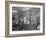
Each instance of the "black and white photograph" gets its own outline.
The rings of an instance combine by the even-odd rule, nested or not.
[[[16,36],[14,37],[23,36],[31,36],[40,35],[44,35],[45,33],[45,4],[44,3],[40,3],[28,2],[23,2],[11,1],[13,2],[10,1],[8,2],[6,2],[6,9],[5,7],[6,11],[5,9],[6,13],[6,24],[5,28],[7,28],[5,30],[6,34],[5,35],[6,37],[13,36],[13,37]]]
[[[26,31],[31,30],[40,30],[40,8],[30,7],[17,7],[13,6],[12,9],[12,31],[25,31],[28,30]]]
[[[24,34],[24,35],[28,34],[26,35],[30,34],[32,35],[39,34],[43,34],[43,28],[44,30],[43,21],[43,13],[44,15],[43,10],[43,6],[38,3],[38,5],[35,4],[37,3],[33,4],[35,3],[29,4],[24,3],[26,4],[21,3],[23,4],[18,3],[14,4],[15,3],[9,4],[9,9],[8,7],[9,12],[8,10],[9,14],[9,23],[8,21],[9,25],[8,28],[9,26],[9,34],[11,34],[12,35],[13,33],[13,36],[22,35]],[[14,34],[15,34],[16,35],[14,35]]]

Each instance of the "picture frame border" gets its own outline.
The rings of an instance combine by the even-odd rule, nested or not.
[[[5,1],[5,37],[15,37],[26,36],[34,36],[41,35],[45,35],[45,3],[41,3],[37,2],[39,3],[35,2],[24,2],[12,1]],[[9,32],[9,11],[11,11],[7,9],[9,9],[9,4],[16,4],[17,3],[27,4],[38,5],[42,5],[43,7],[43,33],[39,33],[27,34],[16,34],[18,35],[14,34],[10,35]]]

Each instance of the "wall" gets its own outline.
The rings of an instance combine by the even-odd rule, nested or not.
[[[5,38],[4,36],[5,36],[5,10],[4,9],[5,9],[5,0],[0,0],[0,38]],[[45,35],[40,35],[40,36],[26,36],[26,37],[16,37],[16,38],[46,38],[46,28],[45,28]],[[16,1],[24,1],[25,2],[26,1],[26,2],[43,2],[46,3],[46,0],[16,0]],[[45,13],[45,19],[46,19],[46,13]],[[45,20],[45,25],[46,25],[46,20]],[[45,7],[45,10],[46,10],[46,7]],[[45,5],[46,6],[46,4]],[[46,11],[45,12],[46,12]],[[46,27],[46,26],[45,26]],[[15,38],[15,37],[14,38]]]

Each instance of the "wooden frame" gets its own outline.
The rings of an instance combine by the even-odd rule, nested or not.
[[[44,35],[45,33],[45,4],[44,3],[40,3],[30,2],[23,2],[11,1],[6,1],[5,4],[6,8],[5,6],[5,37],[10,37],[14,36],[12,37],[24,36],[29,36],[40,35]],[[43,33],[37,33],[31,34],[33,33],[29,34],[19,34],[15,35],[17,34],[11,34],[10,36],[9,31],[9,14],[10,16],[9,11],[10,11],[9,8],[9,4],[16,4],[17,3],[27,4],[36,5],[42,5],[43,7]]]

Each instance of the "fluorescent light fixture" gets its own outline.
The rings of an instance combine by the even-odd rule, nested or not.
[[[17,13],[19,11],[13,10],[12,11],[12,12]]]

